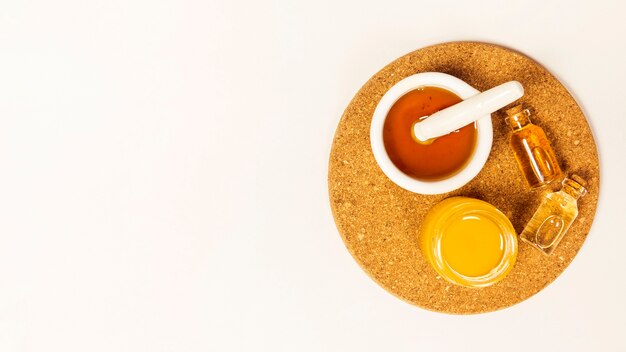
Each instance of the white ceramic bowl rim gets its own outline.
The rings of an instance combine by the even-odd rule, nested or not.
[[[383,129],[385,120],[389,111],[398,99],[410,91],[422,87],[437,87],[453,92],[462,99],[466,99],[480,92],[465,82],[451,75],[438,72],[426,72],[412,75],[401,80],[388,90],[381,99],[374,112],[370,129],[370,140],[373,153],[377,162],[387,177],[399,186],[407,190],[421,194],[438,194],[450,192],[461,187],[473,179],[480,171],[488,159],[492,144],[493,135],[491,115],[486,115],[477,120],[477,142],[473,153],[468,162],[460,171],[445,179],[431,181],[419,180],[409,176],[402,172],[393,164],[386,151],[383,140]]]

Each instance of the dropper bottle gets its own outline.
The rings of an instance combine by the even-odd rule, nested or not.
[[[562,177],[562,173],[555,154],[545,133],[542,128],[532,123],[530,117],[530,111],[523,108],[521,104],[506,111],[508,116],[506,120],[509,126],[512,130],[510,137],[510,145],[515,155],[518,165],[528,184],[532,188],[540,187],[549,183]]]
[[[585,181],[577,175],[572,175],[571,178],[565,178],[562,183],[562,188],[560,191],[547,194],[520,236],[522,240],[532,245],[546,254],[551,255],[578,215],[578,205],[577,200],[586,194]]]

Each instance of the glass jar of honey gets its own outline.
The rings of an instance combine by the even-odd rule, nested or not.
[[[425,258],[440,276],[452,283],[468,287],[483,287],[491,285],[503,279],[512,268],[516,260],[517,252],[517,237],[514,229],[508,218],[491,204],[480,200],[464,197],[453,197],[444,200],[433,207],[426,216],[422,224],[419,235],[419,243]]]

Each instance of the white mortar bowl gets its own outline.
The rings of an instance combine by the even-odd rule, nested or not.
[[[462,169],[447,178],[439,180],[420,180],[405,174],[394,165],[388,155],[383,142],[383,127],[389,111],[398,99],[410,91],[423,87],[438,87],[452,92],[462,99],[466,99],[480,92],[465,82],[451,75],[438,72],[427,72],[416,74],[405,78],[397,83],[386,92],[375,109],[370,129],[370,138],[373,154],[378,164],[386,176],[397,185],[411,192],[422,194],[438,194],[450,192],[459,188],[471,181],[481,170],[486,162],[490,153],[493,139],[493,129],[490,114],[484,116],[476,121],[477,131],[477,138],[473,153],[470,159]]]

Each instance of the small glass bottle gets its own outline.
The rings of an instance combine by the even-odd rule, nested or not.
[[[562,173],[554,152],[547,137],[542,129],[538,126],[531,123],[530,116],[530,111],[527,109],[523,109],[521,104],[506,111],[508,117],[505,119],[512,130],[510,137],[510,145],[514,152],[519,167],[527,182],[531,188],[539,187],[547,184],[562,177]]]
[[[577,175],[572,175],[571,178],[565,178],[562,183],[562,188],[560,191],[547,194],[542,203],[536,211],[531,219],[528,223],[520,236],[522,240],[529,243],[543,252],[548,255],[552,253],[578,215],[578,211],[577,200],[586,194],[585,181]]]

